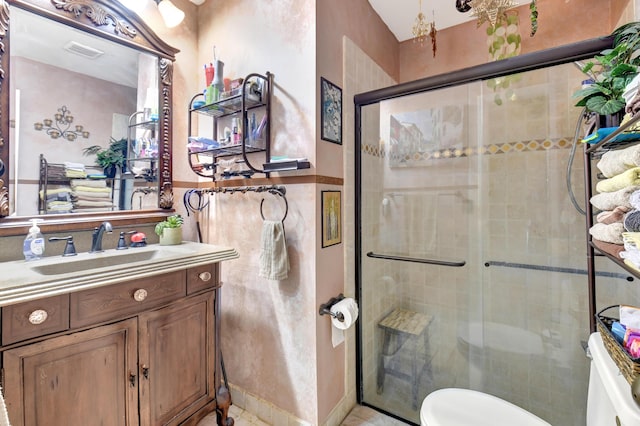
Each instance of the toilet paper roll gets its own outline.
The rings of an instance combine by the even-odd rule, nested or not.
[[[332,345],[335,347],[344,341],[344,330],[346,330],[352,326],[358,318],[359,310],[357,304],[353,298],[345,298],[332,306],[330,310],[335,314],[342,313],[343,322],[337,318],[332,316]]]

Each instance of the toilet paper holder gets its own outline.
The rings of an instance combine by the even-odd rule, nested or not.
[[[344,315],[340,312],[335,313],[330,310],[333,305],[344,299],[344,296],[341,292],[337,297],[333,297],[325,303],[320,305],[319,312],[320,315],[324,315],[326,314],[331,316],[337,319],[341,322],[344,322]]]

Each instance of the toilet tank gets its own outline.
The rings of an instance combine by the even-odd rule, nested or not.
[[[635,426],[640,425],[640,408],[632,399],[630,386],[609,355],[604,346],[600,333],[593,333],[589,339],[588,346],[592,358],[589,382],[587,407],[586,426],[616,425],[616,417],[622,426]]]

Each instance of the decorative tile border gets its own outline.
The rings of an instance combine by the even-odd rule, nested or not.
[[[478,148],[469,147],[465,148],[448,148],[424,152],[416,152],[411,154],[405,155],[401,158],[397,155],[389,154],[386,149],[386,141],[380,140],[379,145],[375,146],[368,144],[362,146],[361,151],[365,154],[377,157],[384,158],[389,157],[394,165],[399,165],[409,162],[414,163],[420,161],[468,157],[476,155],[490,155],[525,152],[532,151],[543,151],[555,149],[566,149],[571,147],[572,141],[566,138],[559,138],[555,139],[533,140],[521,142],[511,142],[500,144],[491,144],[482,146]]]

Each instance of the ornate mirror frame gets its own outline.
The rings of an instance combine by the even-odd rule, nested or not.
[[[97,222],[108,219],[114,224],[152,223],[167,215],[167,211],[173,208],[172,167],[172,89],[173,63],[179,50],[170,46],[163,41],[134,13],[127,9],[118,2],[111,0],[0,0],[0,236],[14,235],[22,232],[29,217],[6,217],[10,215],[9,196],[9,161],[10,157],[9,134],[9,105],[10,91],[8,85],[9,81],[10,41],[9,31],[10,25],[10,7],[17,7],[111,41],[158,56],[159,106],[159,206],[159,210],[105,212],[101,213],[80,213],[53,215],[42,224],[55,226],[59,230],[76,230],[89,229]]]

